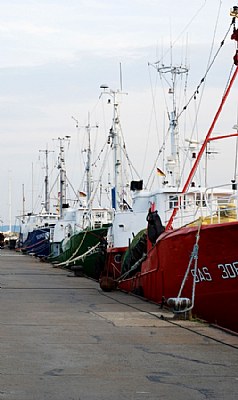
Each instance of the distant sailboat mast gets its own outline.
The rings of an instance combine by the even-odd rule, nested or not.
[[[25,216],[25,195],[24,184],[22,184],[22,200],[23,214],[23,219]]]
[[[9,180],[8,185],[9,201],[9,232],[13,231],[12,230],[12,221],[11,223],[12,219],[12,192],[11,194],[12,188],[12,181],[11,172],[13,171],[9,171]]]

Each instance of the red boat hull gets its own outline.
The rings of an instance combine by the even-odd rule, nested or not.
[[[127,247],[117,247],[119,248],[113,247],[107,249],[106,261],[104,270],[102,275],[111,277],[115,280],[118,279],[121,274],[122,259],[127,249]]]
[[[238,222],[230,222],[221,224],[205,225],[201,227],[198,243],[198,259],[196,279],[195,296],[193,315],[231,330],[238,332],[238,319],[237,315],[238,303]],[[148,256],[141,266],[141,271],[134,276],[119,283],[119,288],[128,292],[134,292],[142,294],[145,298],[161,304],[166,299],[177,297],[192,253],[199,227],[186,227],[162,234],[154,247],[148,252]],[[194,269],[192,265],[181,296],[191,298]]]

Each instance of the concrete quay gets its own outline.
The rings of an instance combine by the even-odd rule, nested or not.
[[[0,261],[0,399],[17,400],[190,400],[214,399],[219,400],[236,400],[238,396],[238,336],[232,335],[199,322],[166,320],[173,315],[161,310],[158,306],[118,291],[105,293],[100,290],[98,283],[83,277],[75,277],[65,270],[55,268],[34,258],[8,250],[1,250]],[[237,310],[234,310],[234,318],[237,318]]]

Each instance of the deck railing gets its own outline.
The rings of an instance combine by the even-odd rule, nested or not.
[[[171,195],[167,201],[165,209],[165,221],[167,222],[169,219],[174,207],[179,208],[173,222],[173,228],[176,228],[185,225],[198,222],[203,220],[203,223],[209,224],[218,223],[229,222],[237,219],[238,213],[238,195],[236,190],[232,190],[230,184],[226,185],[222,185],[214,187],[210,187],[204,190],[191,191],[184,194],[177,194],[173,196]]]

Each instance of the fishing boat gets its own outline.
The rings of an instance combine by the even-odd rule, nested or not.
[[[31,212],[26,214],[24,204],[25,200],[24,189],[23,192],[23,215],[17,219],[20,221],[20,230],[18,244],[18,250],[24,253],[36,256],[36,257],[45,258],[50,255],[50,244],[52,237],[55,225],[59,217],[58,213],[54,212],[50,212],[50,200],[49,187],[48,166],[48,162],[49,150],[48,149],[44,150],[39,150],[45,153],[46,162],[45,165],[46,173],[44,183],[45,190],[44,191],[44,200],[42,209],[39,213],[35,213]]]
[[[24,221],[21,225],[21,229],[19,239],[18,248],[21,252],[43,258],[47,257],[50,253],[50,240],[52,236],[55,224],[57,222],[58,216],[57,214],[49,213],[43,211],[39,214],[35,215],[31,215],[25,216]]]
[[[48,261],[52,263],[56,267],[65,268],[73,271],[76,277],[77,276],[85,275],[95,279],[99,279],[100,274],[103,268],[105,260],[105,247],[107,232],[111,219],[108,209],[104,209],[100,208],[91,210],[90,217],[88,214],[88,210],[82,209],[72,210],[76,217],[76,220],[70,223],[74,222],[74,231],[70,230],[71,225],[69,223],[65,226],[68,233],[60,242],[54,242],[57,238],[58,229],[63,228],[67,221],[67,212],[64,218],[57,223],[52,244],[55,252],[57,246],[58,254],[52,254],[48,257]],[[60,234],[58,241],[62,237]]]
[[[51,250],[47,260],[56,267],[65,268],[74,272],[75,276],[81,276],[82,274],[98,280],[105,261],[105,239],[107,235],[107,230],[111,223],[111,210],[105,207],[92,206],[94,193],[91,188],[91,145],[90,132],[91,128],[89,120],[86,128],[88,139],[86,170],[86,191],[79,191],[78,205],[74,207],[69,207],[65,201],[66,197],[65,180],[65,168],[61,165],[61,175],[60,182],[62,183],[61,188],[60,217],[55,226],[53,236],[51,243]]]
[[[193,163],[184,184],[178,185],[181,181],[178,175],[177,152],[175,132],[178,117],[175,109],[170,116],[170,128],[172,147],[171,155],[167,162],[166,175],[173,179],[176,184],[168,186],[155,194],[155,200],[151,204],[147,217],[148,225],[146,243],[141,255],[137,260],[130,258],[130,246],[122,264],[121,274],[116,283],[118,288],[124,291],[138,294],[161,305],[170,307],[175,314],[187,313],[227,329],[238,332],[238,322],[235,311],[238,306],[238,225],[237,214],[238,210],[237,173],[236,169],[231,181],[226,184],[200,187],[195,184],[196,173],[209,144],[213,141],[237,136],[237,130],[235,134],[214,135],[214,128],[219,118],[233,86],[238,72],[238,52],[236,51],[234,58],[233,72],[229,75],[229,80],[214,118],[208,131],[197,153],[192,159]],[[238,42],[238,29],[234,26],[238,15],[238,8],[234,7],[231,13],[233,19],[229,29],[233,28],[232,39]]]
[[[111,127],[109,131],[108,142],[111,148],[113,157],[112,164],[111,204],[112,212],[112,222],[108,229],[107,237],[106,258],[103,270],[100,276],[100,285],[105,291],[113,285],[113,281],[119,277],[121,273],[121,266],[123,257],[133,239],[138,233],[146,229],[146,218],[149,207],[154,198],[154,194],[144,188],[143,181],[133,167],[134,175],[128,172],[128,160],[132,170],[129,156],[127,152],[124,137],[122,131],[120,117],[120,96],[124,94],[122,88],[115,90],[111,89],[106,85],[102,85],[103,94],[110,98],[108,101],[113,107],[113,115]]]
[[[87,194],[86,209],[80,208],[76,211],[77,221],[74,228],[71,223],[67,223],[67,218],[71,218],[72,210],[66,212],[63,219],[60,219],[56,225],[54,233],[54,246],[53,257],[49,260],[59,266],[72,269],[76,275],[84,273],[89,276],[100,280],[100,284],[102,284],[102,277],[112,276],[115,278],[120,275],[122,256],[128,247],[128,243],[135,235],[139,231],[146,228],[146,218],[147,212],[151,199],[151,193],[143,188],[143,180],[129,180],[125,167],[128,163],[129,158],[126,149],[121,127],[119,104],[120,104],[120,98],[124,93],[121,89],[113,90],[104,84],[100,86],[102,90],[100,97],[107,97],[107,104],[112,105],[112,121],[107,139],[107,146],[110,150],[110,156],[107,152],[106,158],[109,162],[112,172],[107,171],[107,175],[113,176],[110,180],[108,192],[111,192],[111,203],[108,208],[87,208],[91,203],[90,176],[90,157],[91,153],[90,144],[90,124],[87,125],[88,141],[87,162],[86,166],[87,176]],[[62,237],[63,230],[71,231],[67,237]],[[85,215],[89,225],[85,229]],[[100,230],[94,231],[96,222],[97,228],[100,224]],[[92,234],[93,233],[94,240],[92,243]],[[61,238],[61,240],[56,240],[56,237]],[[95,260],[98,254],[98,258],[95,262]]]

